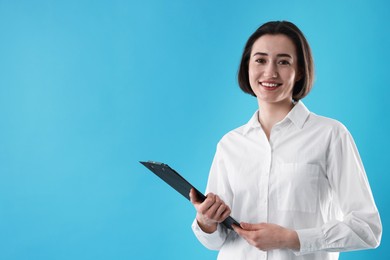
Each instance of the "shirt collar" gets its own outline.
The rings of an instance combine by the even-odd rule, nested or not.
[[[308,118],[310,114],[310,112],[307,108],[303,103],[302,101],[298,101],[293,108],[286,117],[290,119],[297,127],[301,129],[304,125]]]
[[[295,125],[299,128],[303,128],[304,125],[310,113],[310,112],[307,108],[303,103],[302,101],[298,101],[293,108],[281,122],[286,121],[284,120],[288,119]],[[245,135],[252,129],[261,127],[261,126],[258,120],[258,116],[259,110],[257,110],[253,115],[246,125],[245,124],[243,134]]]
[[[258,115],[259,111],[258,109],[253,115],[250,120],[249,120],[247,124],[244,125],[243,134],[245,135],[252,129],[257,128],[261,128],[261,125],[258,119]]]

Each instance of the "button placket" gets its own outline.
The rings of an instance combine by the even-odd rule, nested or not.
[[[271,168],[272,162],[272,147],[270,142],[269,145],[267,154],[267,158],[261,158],[259,159],[264,160],[264,167],[262,170],[263,173],[260,179],[259,192],[259,197],[260,199],[258,203],[260,204],[260,211],[261,221],[264,222],[268,222],[268,204],[269,176]]]

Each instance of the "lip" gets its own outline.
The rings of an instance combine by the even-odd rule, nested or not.
[[[274,90],[278,88],[283,84],[275,81],[259,81],[260,86],[267,90]]]

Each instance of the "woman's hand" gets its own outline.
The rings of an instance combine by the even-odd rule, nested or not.
[[[202,203],[199,199],[194,189],[191,189],[190,194],[189,193],[191,202],[194,206],[197,212],[196,218],[199,226],[204,232],[208,233],[212,233],[216,231],[218,223],[222,222],[230,215],[231,211],[229,207],[216,195],[212,193],[207,194],[206,198]]]
[[[285,228],[275,224],[264,223],[254,224],[244,223],[240,223],[241,227],[233,225],[234,230],[250,244],[261,250],[266,251],[274,249],[283,249],[288,248],[294,250],[300,250],[300,244],[298,236],[296,231]]]

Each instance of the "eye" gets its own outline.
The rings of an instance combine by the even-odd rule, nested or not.
[[[277,63],[280,65],[284,65],[287,66],[292,64],[287,60],[281,60]]]
[[[266,60],[262,58],[258,58],[260,59],[256,59],[255,62],[261,64],[265,64],[266,62]]]

